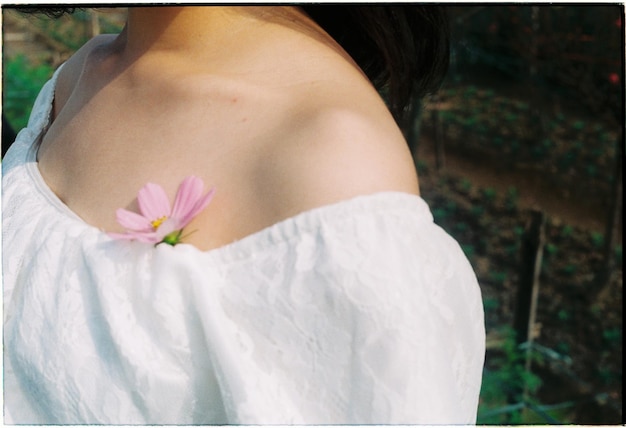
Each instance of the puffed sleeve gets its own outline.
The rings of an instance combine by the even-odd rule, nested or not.
[[[435,224],[424,200],[398,195],[389,197],[397,209],[369,209],[367,199],[359,209],[289,222],[281,226],[280,233],[294,238],[276,237],[270,251],[260,251],[232,263],[223,273],[227,285],[214,294],[206,288],[196,288],[195,301],[207,304],[199,313],[221,386],[230,420],[243,423],[374,424],[475,424],[484,358],[485,344],[482,301],[474,272],[457,243]]]

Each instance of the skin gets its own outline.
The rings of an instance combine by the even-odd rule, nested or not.
[[[113,215],[120,206],[136,211],[136,192],[147,182],[162,184],[172,201],[179,183],[188,175],[197,175],[217,191],[213,202],[184,230],[196,231],[184,240],[204,251],[218,248],[299,213],[361,195],[390,191],[419,194],[418,182],[410,153],[399,129],[374,88],[351,58],[320,28],[296,7],[212,7],[130,8],[126,27],[120,35],[103,35],[90,41],[66,63],[58,79],[52,123],[41,143],[37,159],[42,176],[58,197],[87,223],[107,231],[122,232]]]

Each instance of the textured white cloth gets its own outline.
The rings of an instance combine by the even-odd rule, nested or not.
[[[29,122],[3,161],[3,244],[5,404],[6,423],[97,424],[398,424],[475,423],[484,355],[483,309],[476,277],[456,242],[434,223],[426,203],[418,197],[400,193],[386,193],[364,196],[302,213],[227,246],[206,253],[184,243],[173,247],[115,240],[81,220],[50,191],[39,174],[35,158],[37,138],[48,124],[56,74],[40,93]]]

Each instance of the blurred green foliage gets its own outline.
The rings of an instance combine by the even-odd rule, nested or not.
[[[44,83],[51,77],[53,70],[50,65],[44,64],[33,66],[25,56],[19,55],[17,57],[4,61],[3,104],[3,113],[13,128],[18,131],[27,125],[28,118],[34,102]]]
[[[516,424],[529,423],[534,420],[527,420],[527,414],[524,410],[524,406],[515,404],[536,401],[534,396],[541,384],[541,379],[532,372],[527,372],[525,368],[526,351],[522,349],[517,345],[514,331],[510,328],[504,327],[499,331],[503,338],[502,344],[498,348],[498,354],[492,358],[490,366],[484,370],[481,392],[481,404],[479,408],[477,424]],[[526,390],[526,396],[522,395]]]
[[[104,10],[78,9],[71,15],[54,18],[41,14],[25,14],[3,7],[2,13],[5,21],[10,17],[20,30],[29,34],[26,40],[33,40],[30,46],[38,46],[45,49],[34,51],[28,48],[28,55],[21,53],[13,56],[3,55],[3,90],[2,111],[14,130],[18,131],[26,126],[34,100],[43,85],[52,75],[59,63],[58,58],[64,59],[68,57],[92,37],[95,28],[100,33],[117,33],[122,30],[125,8]]]

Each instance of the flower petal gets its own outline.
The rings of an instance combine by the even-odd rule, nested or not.
[[[165,216],[170,216],[171,210],[169,201],[164,189],[159,185],[152,183],[147,183],[144,187],[139,190],[137,198],[140,211],[145,217],[151,221],[161,218]]]
[[[176,232],[180,235],[181,229],[176,228],[178,221],[171,219],[167,219],[156,231],[152,229],[143,231],[133,230],[128,230],[123,233],[115,233],[111,232],[107,234],[114,239],[135,240],[140,242],[156,244],[163,242],[167,236]]]
[[[138,234],[134,237],[137,241],[142,242],[154,244],[161,242],[163,238],[164,237],[159,234],[154,232],[152,233]]]
[[[201,197],[204,186],[204,182],[199,178],[194,176],[190,176],[185,178],[179,187],[176,195],[173,208],[171,214],[172,218],[180,219],[187,216],[189,212],[193,210],[196,203]]]
[[[109,233],[108,235],[115,239],[134,240],[146,243],[158,244],[164,242],[174,245],[180,242],[183,227],[187,225],[193,218],[209,204],[216,190],[212,189],[203,196],[204,182],[199,178],[192,175],[183,180],[177,191],[173,211],[166,194],[161,186],[151,183],[146,184],[139,192],[137,198],[140,214],[121,208],[116,211],[117,222],[127,230],[123,233]],[[155,225],[155,220],[159,220],[159,224]]]
[[[183,229],[179,224],[178,220],[174,218],[169,218],[161,224],[154,233],[160,237],[159,242],[167,235],[171,233],[176,230]]]
[[[151,231],[152,227],[149,219],[141,215],[127,210],[122,208],[116,209],[116,219],[119,224],[123,227],[128,230],[137,231]]]
[[[123,233],[107,232],[107,235],[112,238],[115,239],[130,240],[134,239],[134,236],[132,234],[128,233]]]
[[[149,243],[155,244],[160,242],[164,238],[159,235],[153,232],[147,232],[145,233],[129,231],[124,233],[115,233],[111,232],[107,234],[110,237],[116,239],[131,240],[135,240],[140,242]]]
[[[192,219],[208,206],[212,199],[215,193],[215,189],[213,188],[199,199],[198,199],[192,209],[184,216],[179,219],[179,227],[182,228],[186,226]]]

